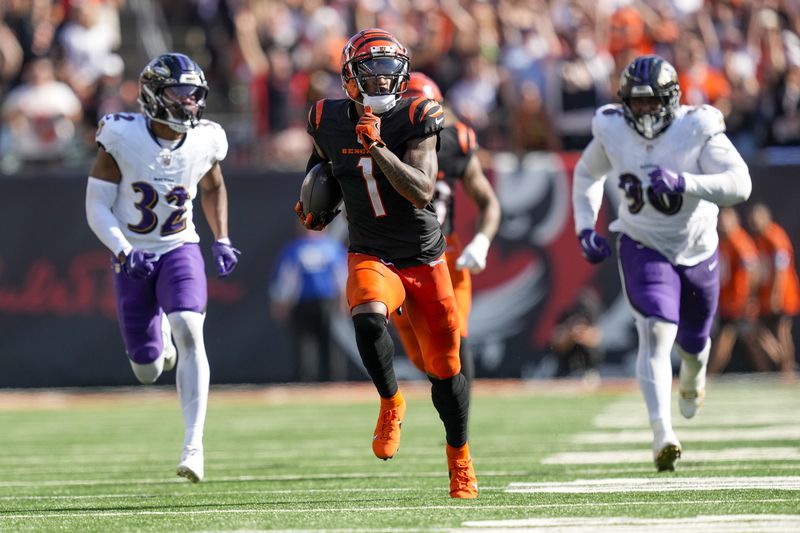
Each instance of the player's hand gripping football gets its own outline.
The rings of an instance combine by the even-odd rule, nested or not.
[[[370,106],[366,106],[363,114],[360,118],[356,127],[356,133],[361,143],[369,151],[374,145],[385,146],[380,136],[381,118],[373,114]]]
[[[218,277],[223,278],[231,274],[234,270],[238,262],[238,256],[242,253],[237,248],[233,247],[229,240],[226,239],[216,240],[212,246],[212,254],[214,259],[214,263],[217,269]]]
[[[306,229],[314,231],[321,231],[341,212],[340,208],[329,214],[326,212],[319,218],[315,220],[313,213],[304,214],[304,209],[302,201],[298,201],[295,205],[294,210],[297,215],[301,223]]]
[[[137,280],[143,280],[149,277],[155,271],[155,254],[134,248],[126,256],[120,257],[123,272],[132,279]]]
[[[651,180],[651,187],[656,194],[680,194],[685,192],[685,179],[683,175],[659,166],[648,174]]]
[[[585,259],[591,263],[599,263],[611,255],[611,249],[609,244],[606,239],[591,229],[583,229],[578,236],[582,253]]]

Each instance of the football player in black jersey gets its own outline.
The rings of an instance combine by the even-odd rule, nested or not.
[[[438,152],[438,173],[433,202],[434,208],[447,240],[446,257],[459,315],[460,343],[460,355],[462,372],[470,381],[474,375],[474,366],[467,342],[468,332],[468,319],[471,307],[471,273],[479,273],[485,269],[489,246],[497,232],[501,216],[499,202],[489,181],[481,168],[477,155],[476,133],[446,109],[446,125],[440,133],[440,146]],[[479,211],[476,235],[467,246],[463,248],[460,238],[454,231],[455,189],[458,180]],[[424,371],[421,349],[410,323],[403,313],[393,313],[392,320],[409,358],[417,368]],[[408,88],[404,94],[405,98],[425,97],[443,103],[441,91],[435,82],[421,72],[412,72]]]
[[[341,76],[347,99],[321,100],[310,108],[307,128],[315,143],[307,171],[321,161],[329,161],[342,191],[349,227],[349,245],[347,295],[360,356],[382,400],[373,440],[373,451],[378,458],[389,459],[397,452],[406,405],[397,383],[393,367],[394,345],[387,329],[388,316],[402,306],[420,341],[424,368],[432,384],[432,400],[445,427],[447,459],[450,477],[450,496],[454,498],[477,498],[477,483],[467,442],[467,427],[470,383],[461,372],[459,356],[459,321],[452,285],[444,255],[446,242],[432,204],[438,169],[436,151],[445,113],[437,102],[423,97],[402,99],[409,81],[409,60],[406,48],[391,34],[381,29],[366,29],[353,36],[343,48]],[[303,214],[299,202],[295,209],[307,229],[320,229],[323,223]]]

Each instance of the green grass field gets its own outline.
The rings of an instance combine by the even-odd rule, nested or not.
[[[308,388],[213,389],[206,428],[206,481],[194,485],[174,475],[182,440],[182,425],[175,391],[165,388],[77,393],[59,391],[0,394],[0,531],[227,531],[236,530],[499,531],[544,528],[548,531],[800,531],[800,392],[797,385],[765,380],[711,381],[704,410],[693,421],[683,421],[674,406],[676,430],[685,450],[676,472],[657,474],[652,464],[646,412],[634,381],[618,382],[589,392],[578,386],[537,382],[505,384],[479,382],[474,389],[470,440],[481,491],[478,500],[458,501],[449,499],[442,428],[423,383],[402,383],[409,404],[400,451],[391,461],[376,460],[369,445],[377,411],[377,397],[368,385]]]

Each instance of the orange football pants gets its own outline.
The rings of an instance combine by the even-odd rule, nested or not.
[[[411,325],[421,353],[422,367],[427,374],[439,379],[446,379],[459,373],[461,368],[459,354],[460,341],[459,330],[459,317],[447,264],[443,256],[433,263],[400,269],[382,262],[376,257],[363,254],[349,253],[348,258],[348,277],[346,289],[350,309],[367,302],[381,302],[385,304],[390,314],[403,305],[403,314]]]
[[[447,237],[447,247],[445,257],[453,288],[459,320],[459,335],[464,338],[468,337],[468,319],[471,308],[471,280],[470,273],[467,269],[459,270],[455,269],[455,263],[463,248],[460,240],[457,235],[453,233]],[[429,373],[425,366],[421,348],[415,331],[405,313],[405,305],[403,305],[403,314],[392,313],[391,319],[401,341],[406,353],[413,364],[421,371]]]

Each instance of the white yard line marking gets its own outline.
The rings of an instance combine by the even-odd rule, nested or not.
[[[154,499],[169,497],[179,498],[184,497],[195,497],[195,493],[181,492],[156,493],[148,492],[143,493],[92,494],[76,495],[18,495],[0,496],[0,500],[9,501],[20,500],[33,501],[56,500],[67,501],[71,500],[112,499],[129,499],[133,498]],[[331,494],[331,488],[320,489],[304,488],[297,489],[230,490],[214,491],[203,491],[201,496],[252,495],[295,494]],[[337,487],[335,492],[344,493],[355,493],[416,492],[420,491],[419,485],[412,487],[377,487],[345,488]],[[480,491],[506,491],[508,486],[487,486],[481,485]],[[430,489],[438,491],[440,489]]]
[[[696,442],[762,441],[777,440],[800,440],[800,424],[752,428],[681,429],[679,433],[681,440]],[[610,432],[586,432],[573,435],[571,439],[574,444],[606,444],[629,443],[650,443],[653,438],[652,431],[648,430],[634,430]]]
[[[640,478],[582,479],[566,482],[511,482],[506,491],[512,493],[606,493],[629,492],[658,492],[667,491],[706,490],[758,489],[769,490],[795,490],[800,491],[800,477],[732,477]]]
[[[542,528],[549,532],[576,532],[580,531],[606,533],[637,533],[643,531],[724,531],[728,533],[749,533],[753,531],[768,532],[792,532],[800,530],[800,515],[731,515],[699,516],[683,518],[657,519],[622,517],[537,518],[506,520],[467,521],[462,526],[469,529],[451,530],[451,533],[475,530],[470,528],[491,529],[495,531],[519,531],[523,528]]]
[[[282,508],[200,509],[165,511],[132,510],[122,511],[104,511],[100,510],[68,512],[60,511],[51,513],[41,510],[32,511],[28,513],[20,513],[0,515],[0,525],[6,520],[32,518],[40,522],[44,519],[59,518],[79,518],[90,517],[97,519],[104,517],[131,516],[172,516],[218,514],[256,514],[263,515],[276,514],[337,513],[390,512],[437,510],[507,510],[575,508],[590,508],[599,507],[604,508],[619,507],[627,510],[632,506],[655,506],[659,507],[734,504],[740,503],[759,504],[797,502],[795,498],[735,499],[726,498],[715,500],[648,501],[602,502],[586,502],[541,504],[483,505],[476,501],[473,505],[463,504],[412,506],[370,507],[363,506],[335,508],[337,507],[290,509]],[[286,505],[284,502],[272,505]]]
[[[780,407],[776,406],[759,411],[745,411],[737,410],[713,413],[706,406],[700,412],[697,417],[691,420],[686,420],[678,416],[673,419],[673,423],[676,428],[695,426],[716,427],[739,426],[762,426],[768,424],[798,424],[800,417],[797,413],[800,407]],[[649,427],[648,416],[642,404],[635,411],[613,412],[606,411],[596,416],[593,420],[592,426],[603,429],[625,429]],[[672,410],[677,413],[676,407]]]
[[[744,461],[748,460],[771,461],[800,461],[800,448],[792,447],[777,447],[773,448],[731,448],[720,450],[684,450],[683,460],[692,461],[716,462],[723,461]],[[608,464],[653,462],[652,452],[648,449],[644,450],[636,449],[630,450],[583,452],[564,452],[551,455],[542,460],[542,464]]]
[[[435,478],[446,477],[446,472],[438,471],[427,472],[363,472],[340,474],[276,475],[254,476],[205,476],[209,482],[226,482],[237,481],[260,482],[274,482],[316,480],[349,480],[368,479],[377,477],[384,478],[397,478],[416,477]],[[162,478],[118,479],[68,479],[56,480],[52,479],[33,481],[12,481],[0,482],[0,488],[40,487],[51,486],[76,486],[150,484],[186,484],[186,481],[175,476]],[[531,475],[529,471],[504,471],[482,470],[481,475],[487,477],[518,477]]]
[[[565,472],[572,476],[585,476],[589,475],[596,476],[626,475],[644,473],[652,473],[653,470],[651,465],[646,466],[632,467],[609,467],[587,468],[576,467],[574,468],[567,468]],[[704,464],[700,467],[696,466],[694,468],[704,471],[719,471],[728,474],[735,473],[741,475],[746,475],[745,473],[752,470],[762,473],[766,467],[762,464],[735,464],[724,463],[715,465]],[[783,471],[789,471],[800,470],[800,464],[796,463],[788,463],[776,467],[770,464],[770,468]]]

